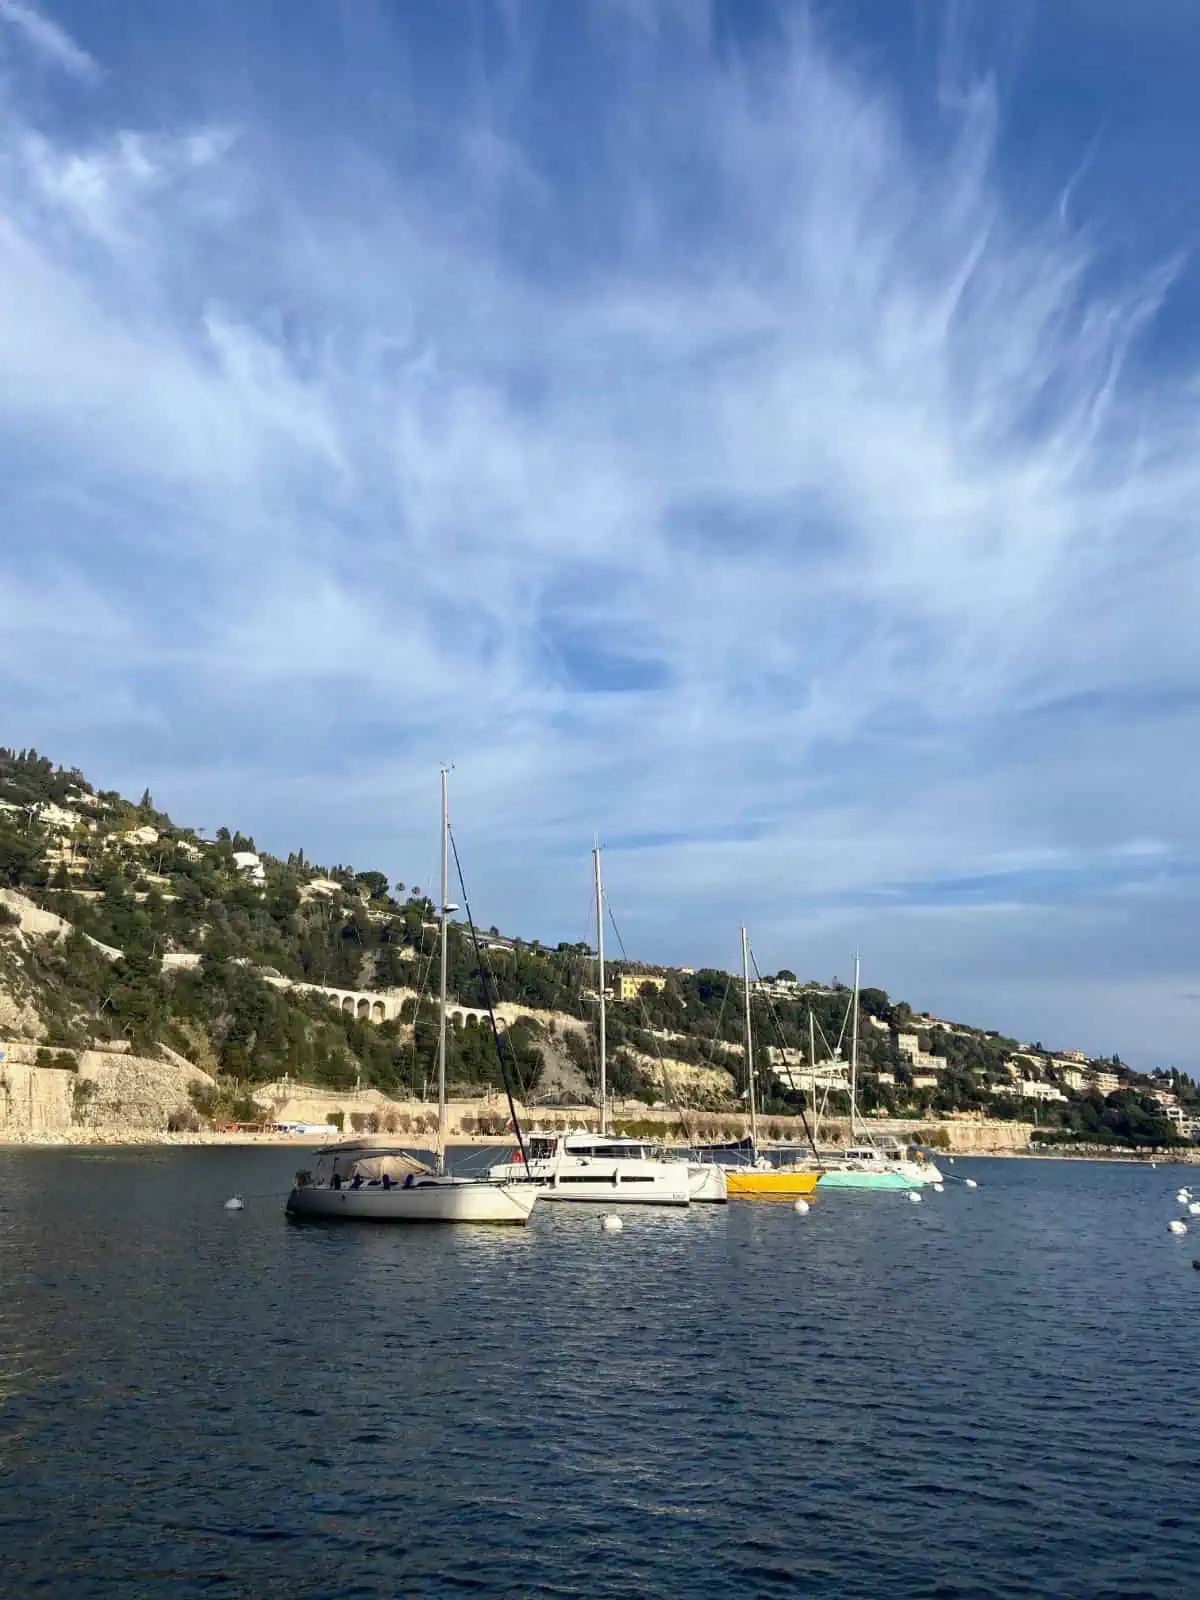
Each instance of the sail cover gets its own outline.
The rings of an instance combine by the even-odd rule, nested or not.
[[[408,1174],[427,1174],[432,1170],[428,1165],[403,1150],[351,1145],[327,1152],[332,1158],[332,1173],[340,1177],[344,1182],[357,1176],[366,1181],[387,1177],[402,1181]]]

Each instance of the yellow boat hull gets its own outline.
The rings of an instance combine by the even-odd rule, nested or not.
[[[816,1190],[820,1174],[813,1172],[747,1168],[743,1170],[726,1168],[727,1198],[790,1199],[810,1195]]]

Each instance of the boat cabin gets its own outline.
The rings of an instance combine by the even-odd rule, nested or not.
[[[551,1161],[563,1154],[574,1158],[607,1160],[655,1160],[661,1156],[661,1146],[656,1143],[612,1136],[605,1136],[580,1131],[569,1134],[534,1134],[526,1140],[530,1162]]]

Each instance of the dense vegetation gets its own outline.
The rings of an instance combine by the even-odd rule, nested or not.
[[[360,1083],[392,1092],[427,1092],[435,1068],[437,931],[433,903],[419,888],[390,883],[381,871],[313,865],[299,852],[282,861],[260,851],[261,883],[238,868],[237,852],[255,852],[254,840],[224,827],[206,841],[156,808],[148,790],[138,803],[92,788],[78,771],[59,769],[37,752],[0,750],[0,885],[19,890],[73,925],[67,939],[30,941],[21,951],[3,932],[14,920],[0,905],[0,980],[33,995],[47,1028],[46,1048],[78,1047],[93,1039],[125,1039],[142,1052],[167,1044],[231,1083],[251,1085],[284,1076],[341,1089]],[[1067,1106],[1038,1107],[1006,1097],[1006,1062],[1018,1041],[974,1030],[917,1029],[910,1006],[868,987],[860,1004],[861,1109],[1035,1116],[1049,1136],[1112,1142],[1169,1142],[1171,1129],[1135,1094],[1074,1097]],[[745,1082],[742,985],[725,972],[666,972],[664,985],[609,1011],[610,1083],[616,1094],[654,1100],[664,1092],[646,1064],[657,1058],[725,1069],[738,1093]],[[486,1008],[489,999],[592,1021],[595,968],[586,946],[493,939],[481,962],[465,929],[454,927],[448,953],[449,990],[462,1008]],[[775,1051],[807,1056],[811,1010],[821,1059],[838,1044],[848,1054],[850,994],[838,986],[809,985],[783,999],[753,998],[756,1066],[768,1115],[795,1109],[798,1097],[778,1080],[771,1064]],[[519,1084],[535,1098],[549,1051],[575,1081],[596,1082],[594,1029],[554,1028],[525,1019],[510,1028],[506,1039]],[[447,1077],[458,1090],[500,1085],[501,1078],[491,1028],[470,1016],[450,1029]],[[414,993],[398,1018],[377,1025],[340,1012],[321,997],[271,984],[270,977],[368,992],[404,987]],[[913,1087],[913,1069],[896,1046],[900,1032],[917,1032],[921,1048],[943,1063],[936,1086]],[[1195,1088],[1184,1078],[1179,1093],[1195,1102]],[[191,969],[179,963],[189,953],[202,959]]]

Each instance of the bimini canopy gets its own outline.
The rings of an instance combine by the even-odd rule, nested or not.
[[[433,1169],[403,1149],[381,1146],[365,1141],[351,1141],[324,1148],[318,1153],[323,1167],[327,1162],[330,1176],[336,1175],[344,1181],[359,1177],[366,1181],[381,1179],[386,1175],[394,1180],[401,1180],[409,1174],[428,1174]]]

